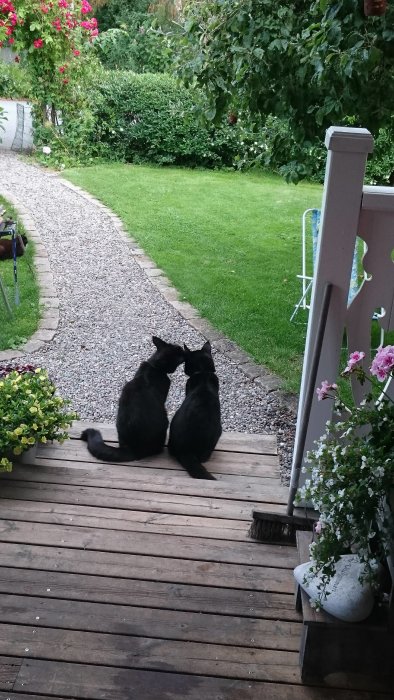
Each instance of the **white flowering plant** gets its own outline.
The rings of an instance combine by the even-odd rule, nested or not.
[[[28,365],[16,367],[0,367],[0,471],[11,471],[13,458],[18,456],[37,443],[45,443],[49,440],[55,440],[62,441],[68,437],[66,430],[77,417],[76,413],[66,410],[69,402],[56,394],[56,388],[48,376],[46,370]]]
[[[361,384],[370,383],[370,390],[359,405],[350,407],[341,397],[341,391],[337,384],[324,381],[317,390],[318,400],[333,399],[335,420],[328,421],[325,433],[316,443],[316,448],[308,453],[305,469],[309,477],[297,493],[296,500],[310,502],[319,514],[319,519],[314,528],[315,533],[314,542],[310,545],[311,567],[307,578],[318,575],[320,580],[318,604],[325,600],[327,585],[335,574],[335,564],[343,553],[356,553],[363,565],[362,581],[377,585],[378,565],[389,553],[394,534],[393,518],[387,505],[390,492],[394,486],[394,403],[382,388],[382,384],[394,376],[394,346],[379,347],[368,373],[361,365],[365,355],[362,351],[352,353],[341,376],[347,378],[353,375]]]

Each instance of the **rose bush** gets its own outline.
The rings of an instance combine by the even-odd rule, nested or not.
[[[48,2],[37,0],[0,0],[0,46],[9,44],[16,53],[15,61],[27,64],[31,77],[33,95],[40,105],[43,119],[46,115],[46,106],[52,107],[52,117],[55,122],[55,111],[63,108],[70,100],[71,83],[78,82],[83,68],[84,49],[98,33],[97,20],[89,15],[93,10],[87,0],[56,0]]]

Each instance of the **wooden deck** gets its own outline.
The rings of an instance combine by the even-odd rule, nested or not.
[[[363,700],[394,697],[392,693],[381,693],[373,681],[363,680],[363,688],[342,675],[331,678],[331,687],[301,685],[298,652],[301,634],[301,619],[294,606],[292,569],[297,563],[296,548],[259,544],[247,538],[253,507],[283,511],[288,492],[279,482],[275,439],[269,436],[224,434],[208,467],[218,477],[216,482],[193,480],[167,455],[141,461],[130,466],[102,464],[92,458],[79,438],[81,423],[74,426],[71,439],[63,445],[41,447],[31,465],[15,465],[13,473],[0,476],[0,700],[25,700],[79,698],[94,700]],[[101,425],[105,439],[115,441],[115,429]]]

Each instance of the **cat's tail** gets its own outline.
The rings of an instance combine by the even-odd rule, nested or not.
[[[93,429],[85,429],[80,436],[83,441],[87,442],[87,448],[92,455],[98,459],[110,462],[115,462],[130,461],[136,459],[132,452],[126,448],[112,446],[108,445],[104,442],[100,431]]]
[[[200,462],[198,458],[194,455],[189,453],[190,454],[177,454],[176,458],[184,468],[193,478],[197,479],[216,480],[216,479]]]

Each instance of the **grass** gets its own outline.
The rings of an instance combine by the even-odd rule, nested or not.
[[[114,164],[64,171],[65,176],[97,197],[118,214],[131,234],[165,273],[182,295],[219,329],[245,349],[255,359],[283,377],[288,390],[298,391],[306,327],[301,312],[297,317],[297,323],[290,323],[291,312],[301,293],[300,281],[295,277],[301,270],[301,215],[306,208],[320,206],[322,187],[314,184],[287,185],[280,177],[258,173],[219,172]]]
[[[17,269],[20,305],[15,307],[14,300],[13,260],[0,260],[0,273],[14,315],[10,319],[2,298],[0,295],[0,350],[13,349],[26,342],[37,328],[40,316],[39,299],[39,292],[33,263],[34,249],[34,243],[30,240],[23,256],[17,258]],[[0,204],[5,207],[9,216],[17,221],[17,213],[7,201],[0,197]],[[25,233],[22,224],[18,221],[18,233]]]

